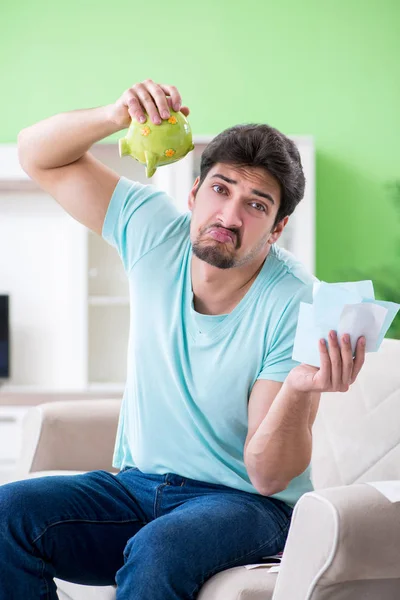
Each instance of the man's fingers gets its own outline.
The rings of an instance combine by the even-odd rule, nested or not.
[[[341,341],[342,367],[342,385],[346,387],[350,386],[352,374],[353,368],[353,357],[349,334],[343,334]]]
[[[342,362],[341,353],[337,338],[336,332],[332,330],[329,332],[328,339],[329,349],[329,353],[331,364],[331,377],[332,387],[334,391],[339,391],[342,386]]]
[[[146,121],[146,117],[144,113],[144,110],[138,98],[133,90],[128,90],[126,93],[126,104],[128,108],[129,116],[130,114],[131,119],[135,119],[139,122],[143,123]]]
[[[163,119],[167,119],[171,116],[168,103],[167,98],[161,86],[155,83],[151,80],[146,80],[146,86],[148,90],[151,94],[155,102],[159,115]]]
[[[190,109],[186,106],[182,106],[180,110],[180,112],[186,116],[187,117],[190,113]],[[169,108],[173,108],[173,101],[171,97],[169,96],[167,96],[167,101]]]
[[[157,124],[161,124],[161,119],[157,108],[153,98],[147,88],[147,85],[143,83],[137,83],[133,88],[142,105],[149,116],[153,123]]]
[[[329,389],[331,385],[331,362],[328,350],[326,343],[324,339],[320,339],[319,343],[320,361],[320,370],[319,377],[322,390],[323,389]]]
[[[363,336],[358,339],[356,347],[356,353],[353,365],[353,369],[351,379],[351,385],[355,381],[364,363],[365,359],[365,337]]]
[[[347,391],[349,387],[356,379],[365,361],[365,337],[360,337],[357,342],[355,359],[353,359],[350,336],[346,333],[342,338],[342,344],[340,348],[336,332],[330,331],[328,337],[328,346],[323,338],[319,340],[320,363],[320,371],[318,375],[318,379],[322,390],[329,391]]]
[[[176,87],[168,85],[158,84],[150,79],[135,84],[125,92],[125,103],[128,108],[129,115],[140,123],[144,123],[147,119],[146,112],[152,122],[158,125],[161,124],[163,119],[168,119],[171,115],[170,110],[181,111],[183,115],[188,116],[191,110],[186,106],[182,106],[182,99]]]
[[[180,110],[182,105],[182,99],[176,87],[171,85],[160,84],[160,88],[162,89],[165,94],[171,97],[172,107],[176,112]]]

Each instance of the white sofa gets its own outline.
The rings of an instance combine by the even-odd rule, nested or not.
[[[355,600],[400,600],[400,503],[393,503],[373,487],[365,483],[383,480],[400,480],[400,341],[385,339],[379,352],[366,355],[366,363],[357,381],[346,394],[334,393],[323,395],[315,424],[312,468],[315,491],[304,495],[296,506],[279,573],[271,573],[267,567],[249,569],[238,567],[221,572],[207,581],[200,591],[199,600]],[[24,424],[24,449],[15,475],[16,479],[56,473],[79,472],[100,468],[112,471],[111,460],[120,402],[116,400],[56,402],[39,405],[28,412]],[[59,600],[115,600],[115,588],[81,586],[57,580]]]

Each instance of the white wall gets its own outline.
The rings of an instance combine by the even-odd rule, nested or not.
[[[14,385],[53,387],[69,390],[82,386],[86,380],[86,349],[82,340],[82,333],[86,328],[86,296],[82,288],[86,283],[86,264],[79,264],[86,253],[82,251],[82,244],[86,243],[84,228],[76,222],[49,196],[41,192],[14,192],[0,191],[0,293],[10,294],[10,326],[12,333],[11,360],[11,378],[8,383]]]

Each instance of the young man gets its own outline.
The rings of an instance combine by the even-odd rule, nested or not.
[[[189,213],[181,215],[164,192],[122,178],[94,159],[88,151],[93,143],[128,126],[132,117],[143,123],[146,114],[156,123],[168,117],[170,105],[188,115],[176,88],[147,80],[128,89],[114,105],[57,115],[19,133],[19,154],[22,167],[75,218],[100,235],[118,250],[129,280],[131,297],[131,328],[128,359],[128,374],[113,460],[120,473],[94,472],[82,475],[33,479],[0,487],[0,598],[56,599],[54,577],[91,585],[117,585],[118,600],[179,600],[195,598],[204,582],[220,570],[253,562],[284,549],[294,503],[313,486],[310,481],[311,431],[321,391],[346,391],[363,365],[364,349],[361,338],[353,361],[349,340],[344,337],[341,350],[335,335],[320,345],[321,369],[295,363],[291,357],[300,300],[310,300],[313,277],[288,253],[274,246],[304,192],[304,179],[298,150],[286,136],[266,125],[236,126],[218,135],[203,153],[200,178],[196,179],[189,196]]]

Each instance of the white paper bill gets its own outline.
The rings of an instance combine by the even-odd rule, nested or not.
[[[244,567],[249,570],[252,569],[264,567],[262,568],[268,568],[268,572],[278,572],[280,568],[280,565],[277,566],[277,565],[272,566],[266,563],[258,563],[260,564],[245,565]]]
[[[378,351],[381,343],[387,331],[400,308],[400,304],[375,300],[372,282],[367,281],[330,284],[323,282],[316,282],[313,286],[313,304],[300,303],[299,315],[292,356],[295,361],[311,365],[320,368],[319,339],[328,339],[329,330],[335,330],[339,338],[339,345],[341,345],[341,337],[345,332],[350,335],[352,349],[354,354],[358,338],[362,336],[366,337],[366,352]]]

